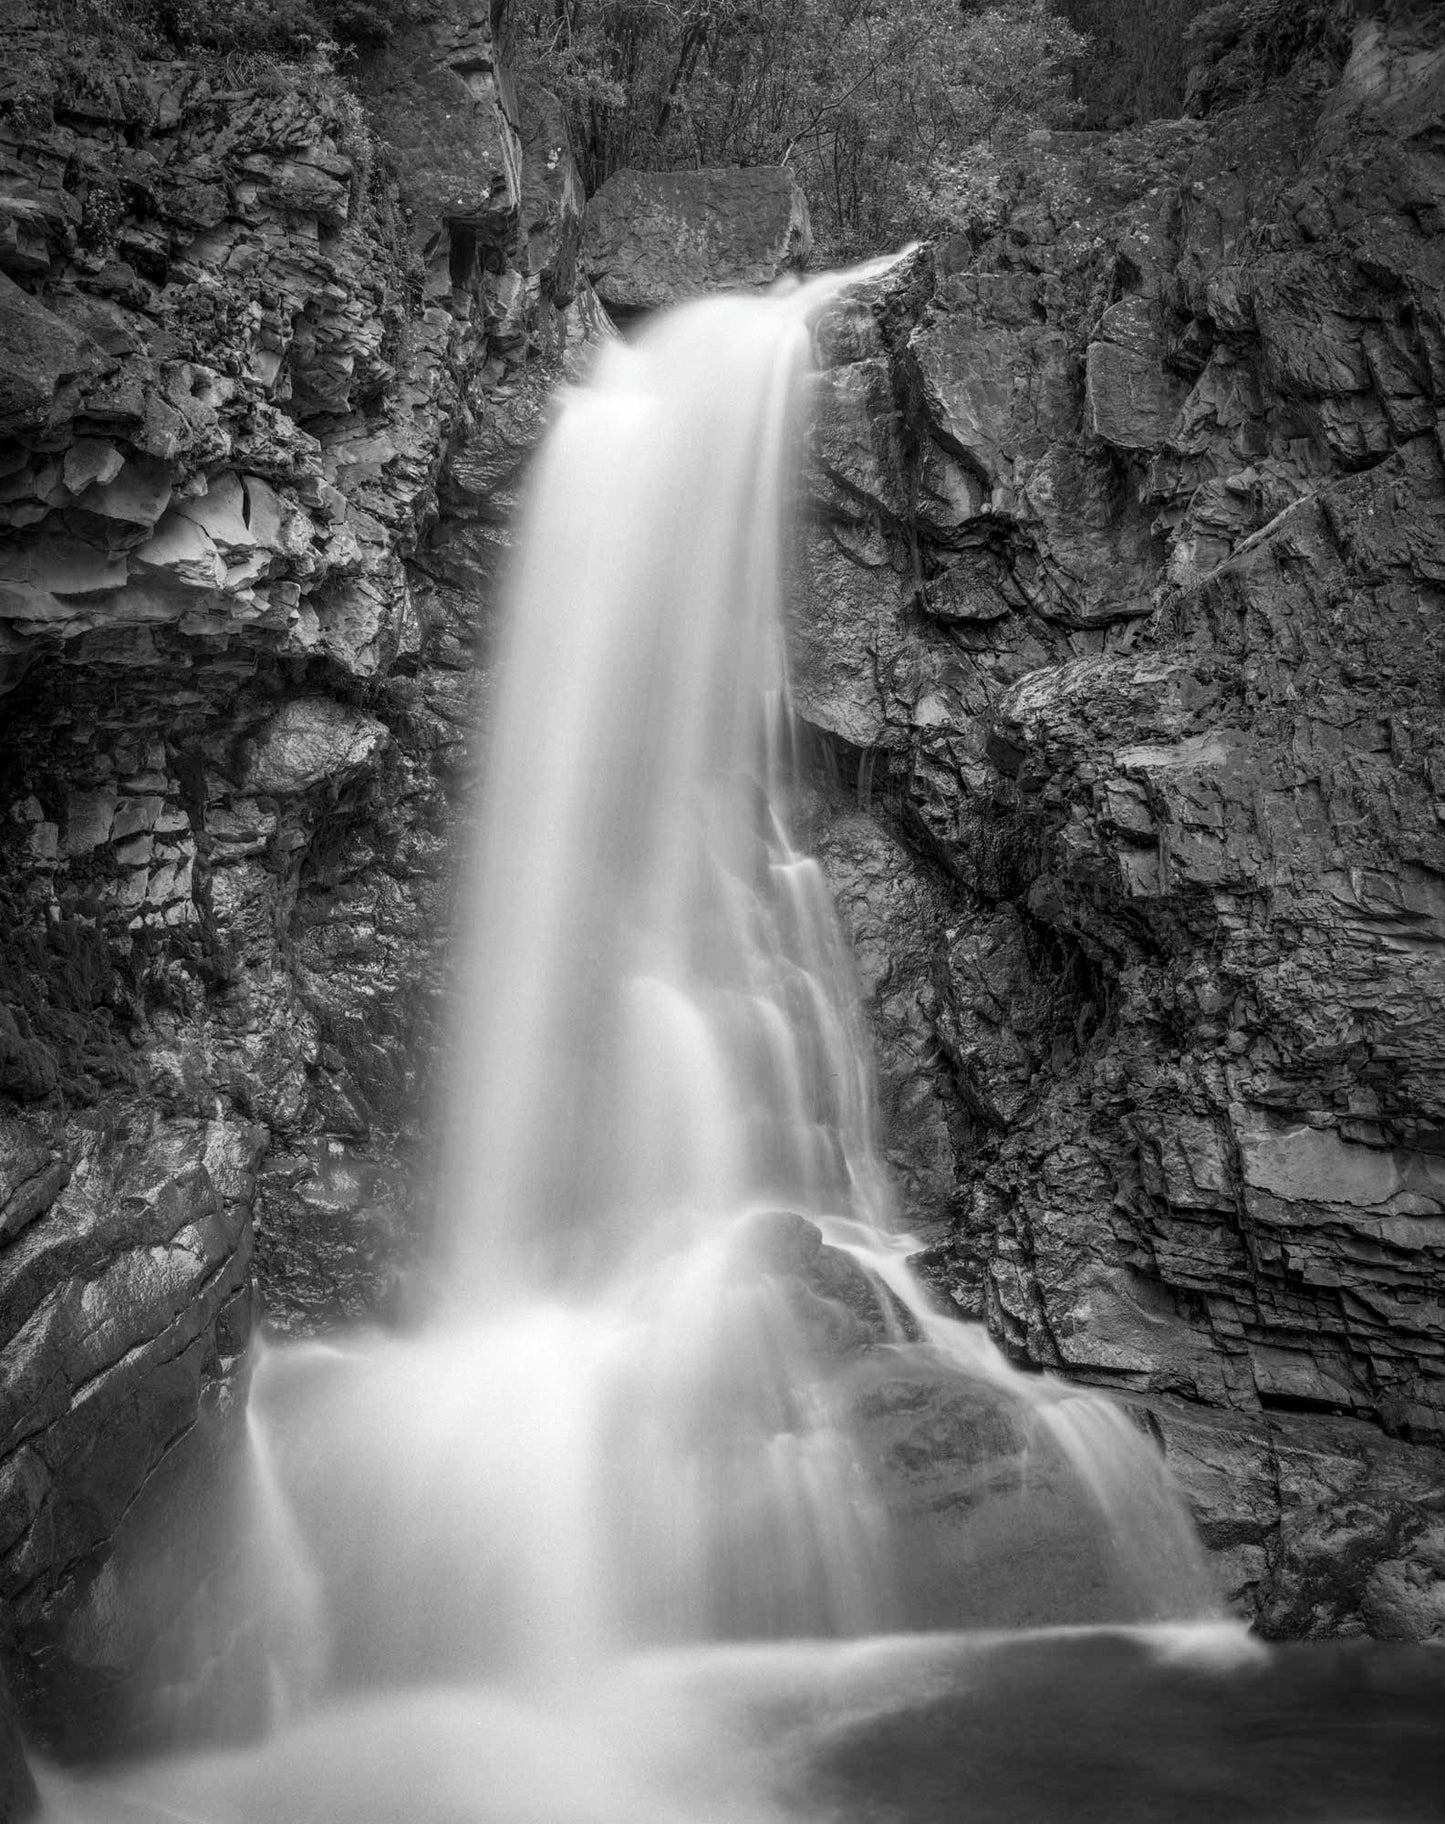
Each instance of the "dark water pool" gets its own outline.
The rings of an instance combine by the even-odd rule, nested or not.
[[[124,1767],[83,1780],[42,1769],[47,1817],[57,1824],[1307,1824],[1445,1824],[1445,1650],[1338,1644],[1265,1649],[1228,1625],[1071,1630],[714,1648],[640,1656],[509,1687],[434,1686],[364,1692],[311,1714],[251,1748]]]
[[[1374,1824],[1438,1824],[1445,1819],[1445,1651],[1328,1645],[1230,1651],[1224,1636],[1212,1655],[1203,1638],[1084,1633],[1018,1637],[957,1657],[955,1684],[819,1731],[799,1794],[830,1818],[923,1824],[976,1818],[994,1824]]]

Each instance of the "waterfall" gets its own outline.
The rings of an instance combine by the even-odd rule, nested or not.
[[[779,616],[784,530],[802,380],[808,368],[808,292],[775,299],[723,298],[679,309],[632,342],[607,346],[587,387],[568,396],[537,465],[513,576],[468,908],[465,1029],[452,1082],[448,1277],[467,1307],[528,1285],[590,1285],[637,1270],[639,1255],[669,1251],[753,1206],[878,1216],[886,1197],[873,1145],[864,1055],[850,1017],[845,964],[819,871],[792,849],[783,820],[788,734]]]
[[[1214,1613],[1209,1576],[1153,1446],[1103,1398],[1010,1368],[982,1331],[935,1311],[911,1275],[884,1168],[851,968],[821,872],[788,835],[791,751],[780,607],[813,320],[842,279],[776,295],[697,302],[602,350],[587,384],[566,393],[534,470],[510,582],[476,839],[464,874],[465,925],[431,1316],[417,1333],[273,1350],[255,1392],[272,1548],[297,1554],[278,1587],[305,1593],[305,1670],[282,1689],[324,1688],[268,1761],[265,1808],[249,1815],[224,1770],[183,1791],[192,1817],[394,1815],[356,1802],[378,1729],[426,1740],[485,1699],[490,1805],[508,1753],[552,1794],[531,1809],[419,1800],[406,1817],[710,1817],[702,1798],[674,1810],[601,1775],[596,1802],[558,1796],[516,1703],[635,1680],[636,1654],[727,1642],[848,1639],[1000,1623],[1191,1620]],[[909,1480],[923,1439],[946,1459],[947,1485]],[[648,1754],[665,1756],[650,1684]],[[323,1762],[348,1795],[316,1799]]]

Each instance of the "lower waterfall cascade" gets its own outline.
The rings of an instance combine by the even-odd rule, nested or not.
[[[1265,1654],[1221,1613],[1202,1549],[1152,1439],[1105,1396],[1012,1367],[979,1327],[944,1314],[915,1278],[884,1161],[851,965],[820,868],[788,834],[794,755],[782,630],[790,508],[808,399],[812,324],[856,274],[686,305],[600,350],[587,383],[566,392],[534,469],[508,588],[476,838],[464,869],[456,1044],[425,1319],[416,1329],[270,1347],[253,1372],[245,1624],[260,1647],[260,1739],[79,1776],[43,1769],[46,1815],[66,1821],[413,1824],[645,1824],[964,1816],[923,1793],[909,1812],[888,1809],[840,1748],[904,1710],[946,1715],[950,1692],[1048,1690],[1061,1714],[1099,1677],[1126,1688],[1141,1717],[1174,1688],[1219,1687]],[[980,1819],[1226,1815],[1176,1808],[1096,1813],[1023,1790],[1016,1812],[996,1795]],[[989,1749],[971,1736],[979,1761],[954,1768],[959,1791],[988,1790]]]

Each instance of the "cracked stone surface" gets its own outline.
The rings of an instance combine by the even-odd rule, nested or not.
[[[1115,1389],[1166,1451],[1238,1607],[1275,1635],[1445,1636],[1445,1274],[1442,670],[1445,165],[1434,139],[1441,61],[1425,30],[1367,18],[1332,89],[1285,84],[1238,116],[1036,138],[1005,208],[856,291],[826,319],[792,634],[796,698],[828,754],[804,819],[837,889],[877,1036],[888,1151],[934,1287],[1023,1362]],[[557,378],[606,324],[578,271],[582,198],[551,98],[510,84],[490,8],[434,0],[357,77],[361,104],[320,67],[234,90],[206,71],[58,38],[28,1],[11,12],[18,55],[0,78],[0,690],[0,1591],[26,1715],[137,1740],[125,1654],[106,1626],[121,1519],[206,1480],[241,1412],[253,1266],[283,1328],[386,1312],[414,1233],[406,1204],[440,1003],[454,809],[486,680],[487,609],[518,481]],[[181,1609],[159,1612],[146,1663],[166,1665]],[[179,1591],[198,1575],[188,1546],[167,1569]]]
[[[1440,1528],[1445,1510],[1445,948],[1445,730],[1442,223],[1445,163],[1431,133],[1445,72],[1434,27],[1364,18],[1348,64],[1328,91],[1288,83],[1243,111],[1112,135],[1039,133],[1004,210],[855,293],[819,337],[823,361],[793,638],[795,694],[832,760],[814,817],[880,1039],[883,1100],[935,1287],[1021,1361],[1138,1396],[1198,1513],[1236,1604],[1271,1633],[1444,1636]]]
[[[256,1267],[280,1323],[310,1328],[383,1306],[410,1244],[399,1162],[418,1123],[442,988],[452,810],[474,724],[487,591],[504,538],[507,493],[541,426],[541,400],[601,320],[574,276],[582,196],[550,96],[513,93],[488,6],[436,0],[356,74],[360,99],[320,61],[234,84],[234,73],[58,32],[45,5],[26,2],[6,16],[11,65],[0,78],[0,981],[0,1597],[18,1698],[33,1732],[63,1748],[146,1739],[130,1676],[142,1662],[166,1678],[193,1591],[224,1572],[212,1495],[242,1411]],[[112,1562],[161,1503],[210,1518],[181,1525],[151,1617],[120,1617]]]

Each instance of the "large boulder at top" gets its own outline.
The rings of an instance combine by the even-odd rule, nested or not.
[[[701,294],[740,287],[762,287],[805,261],[813,243],[806,201],[791,173],[783,167],[761,166],[666,172],[621,170],[607,181],[588,204],[582,254],[584,267],[605,306],[616,315],[654,309]]]

